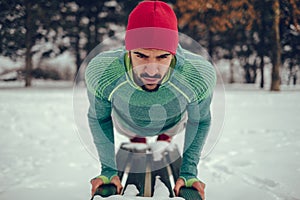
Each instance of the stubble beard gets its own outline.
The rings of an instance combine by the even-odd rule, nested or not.
[[[140,77],[138,77],[134,72],[134,80],[137,85],[141,87],[144,91],[151,92],[156,92],[159,88],[161,85],[161,81],[158,82],[158,84],[144,84]],[[153,87],[154,86],[156,87]]]

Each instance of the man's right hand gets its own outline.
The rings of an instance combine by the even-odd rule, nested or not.
[[[104,181],[100,178],[95,178],[90,181],[91,185],[92,184],[91,194],[93,197],[95,193],[97,189],[97,188],[104,184]],[[123,187],[122,188],[121,182],[118,176],[114,176],[111,180],[110,183],[114,184],[115,185],[117,189],[117,193],[120,194]]]

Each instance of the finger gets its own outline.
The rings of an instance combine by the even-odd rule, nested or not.
[[[121,184],[118,184],[117,187],[117,193],[120,194],[121,193],[122,189],[123,188]]]
[[[179,196],[179,194],[180,188],[184,186],[185,184],[183,180],[182,179],[178,179],[176,182],[174,189],[175,195],[178,196]]]
[[[97,189],[100,185],[101,184],[92,184],[91,194],[93,197]]]
[[[118,176],[116,176],[112,178],[111,183],[112,183],[116,186],[117,190],[117,193],[120,194],[123,187],[122,188],[121,182]]]
[[[119,194],[120,194],[123,187],[122,186],[120,182],[115,182],[113,183],[116,187],[118,195]]]
[[[205,198],[205,193],[204,188],[205,190],[205,184],[202,182],[198,181],[194,183],[193,183],[192,187],[196,189],[200,194],[201,198],[204,200]]]
[[[93,197],[98,187],[102,185],[103,183],[102,179],[98,178],[93,179],[91,181],[92,187],[91,192],[91,194]]]

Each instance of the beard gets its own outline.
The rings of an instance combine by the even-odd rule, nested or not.
[[[146,87],[148,85],[144,85],[140,86],[144,91],[151,92],[155,92],[159,89],[160,85],[161,84],[157,84],[155,88],[151,89],[150,89]]]
[[[141,87],[144,91],[151,92],[156,92],[159,88],[161,85],[162,80],[161,80],[156,84],[144,84],[140,77],[145,78],[161,78],[161,75],[158,74],[158,75],[151,76],[145,73],[141,74],[139,78],[135,73],[134,76],[134,80],[137,85]],[[151,87],[151,89],[146,86],[154,86],[156,87],[152,88],[154,87]]]

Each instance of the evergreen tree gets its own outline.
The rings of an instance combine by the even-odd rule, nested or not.
[[[27,87],[31,86],[32,72],[33,67],[32,58],[35,53],[40,51],[40,49],[33,49],[34,45],[49,40],[49,36],[50,31],[58,28],[57,23],[58,19],[56,16],[59,5],[58,1],[34,0],[3,0],[0,7],[4,10],[1,13],[1,19],[0,23],[3,28],[0,33],[2,38],[1,45],[1,54],[16,59],[20,57],[25,58],[25,68],[24,72],[25,78],[25,86]],[[50,36],[55,38],[55,34]]]
[[[122,25],[121,8],[115,1],[106,0],[106,1],[77,0],[65,0],[63,8],[61,11],[62,18],[65,19],[61,21],[61,26],[65,32],[64,36],[70,39],[70,45],[69,50],[71,50],[76,57],[76,61],[77,73],[83,60],[87,55],[94,48],[103,41],[104,36],[110,36],[114,35],[117,30],[113,25],[120,26]]]
[[[287,82],[289,85],[292,80],[295,85],[297,82],[297,72],[299,71],[300,55],[300,29],[299,25],[300,17],[300,1],[285,0],[281,2],[281,20],[280,31],[282,50],[282,62],[288,69],[288,78]]]

